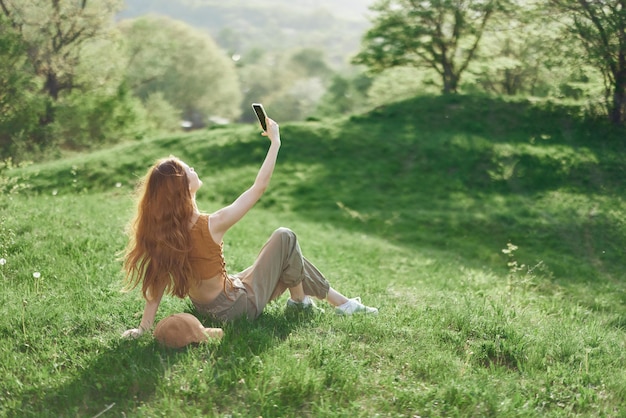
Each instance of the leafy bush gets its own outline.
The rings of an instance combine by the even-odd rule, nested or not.
[[[29,183],[27,182],[28,178],[17,175],[11,174],[10,171],[18,167],[24,167],[30,164],[26,162],[23,162],[19,164],[15,164],[12,158],[8,158],[0,162],[0,193],[5,194],[10,194],[18,192],[19,190],[26,189],[30,187]]]
[[[142,138],[148,129],[145,120],[145,110],[139,100],[131,96],[122,86],[115,95],[105,95],[101,93],[89,94],[77,92],[61,102],[56,109],[56,118],[53,127],[55,135],[63,139],[63,145],[72,148],[79,148],[90,147],[97,144],[114,143],[123,139]]]
[[[0,14],[0,158],[5,158],[11,156],[17,157],[37,149],[46,144],[48,137],[44,129],[39,124],[40,115],[44,114],[47,102],[44,97],[38,94],[42,82],[35,77],[26,57],[26,49],[18,34],[13,31],[5,20]]]

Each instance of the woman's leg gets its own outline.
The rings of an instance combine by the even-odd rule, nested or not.
[[[334,289],[334,288],[330,287],[326,298],[327,302],[334,306],[338,306],[342,305],[347,302],[348,302],[348,298]]]
[[[349,299],[331,287],[326,298],[327,302],[334,306],[337,314],[350,315],[357,313],[377,314],[379,309],[363,305],[358,297],[357,298]]]
[[[309,262],[303,257],[295,234],[287,228],[278,228],[272,235],[261,250],[253,266],[236,275],[240,278],[246,288],[248,295],[248,299],[251,305],[248,317],[256,317],[260,315],[266,304],[289,289],[295,300],[303,300],[306,295],[310,295],[323,299],[328,292],[329,284],[320,272]]]
[[[299,284],[295,286],[288,289],[290,293],[290,297],[293,301],[297,302],[301,302],[305,299],[306,295],[303,288],[302,283],[299,283]]]
[[[272,235],[262,249],[253,266],[238,274],[248,293],[248,318],[254,318],[261,314],[263,309],[268,302],[276,298],[289,289],[292,300],[297,303],[305,300],[306,296],[313,296],[319,299],[324,299],[337,308],[337,313],[350,314],[358,312],[377,313],[377,309],[365,306],[361,303],[359,298],[349,299],[331,287],[321,272],[303,256],[295,234],[287,228],[279,228]]]

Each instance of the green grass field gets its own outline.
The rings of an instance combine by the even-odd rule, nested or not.
[[[205,184],[198,194],[199,207],[208,213],[231,201],[253,181],[268,144],[252,126],[234,126],[119,145],[112,148],[0,172],[4,192],[0,204],[0,379],[0,415],[10,417],[177,416],[272,417],[601,416],[626,417],[626,227],[625,223],[626,133],[580,118],[574,106],[460,96],[454,98],[422,97],[344,119],[281,125],[283,144],[271,187],[256,208],[225,237],[226,258],[231,273],[247,267],[273,229],[285,225],[297,232],[304,254],[320,268],[337,289],[379,308],[379,316],[337,317],[327,304],[325,314],[308,316],[285,313],[285,295],[256,321],[226,324],[224,340],[177,351],[161,348],[149,335],[133,341],[119,339],[124,329],[137,326],[144,306],[138,291],[122,293],[120,253],[126,244],[125,227],[133,214],[133,187],[155,159],[174,153],[196,168]],[[177,312],[194,312],[188,301],[165,297],[156,320]],[[201,317],[206,326],[221,325]]]

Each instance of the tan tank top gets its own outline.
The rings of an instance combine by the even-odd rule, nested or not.
[[[198,280],[207,280],[220,275],[226,279],[227,275],[223,253],[223,243],[218,244],[213,240],[208,227],[209,214],[201,214],[191,230],[191,239],[192,249],[189,258],[194,277]]]

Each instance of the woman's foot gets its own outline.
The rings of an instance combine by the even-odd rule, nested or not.
[[[306,310],[316,311],[320,312],[324,312],[324,310],[316,305],[312,299],[307,294],[302,301],[296,301],[291,298],[287,299],[287,308],[291,309]]]
[[[369,307],[362,304],[360,297],[356,297],[349,300],[343,304],[336,307],[335,310],[336,314],[341,315],[350,315],[359,313],[378,315],[378,309],[373,307]]]

